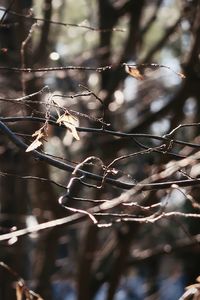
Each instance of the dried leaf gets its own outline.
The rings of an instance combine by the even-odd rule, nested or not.
[[[64,124],[70,131],[73,136],[76,140],[80,140],[80,138],[77,132],[76,127],[72,125],[69,123],[64,122]]]
[[[26,152],[29,152],[34,150],[38,148],[38,147],[42,145],[42,143],[37,137],[29,146],[26,150]]]
[[[32,137],[36,137],[36,138],[29,146],[26,150],[26,152],[28,152],[32,151],[36,149],[43,144],[42,143],[40,140],[45,138],[43,137],[47,137],[46,136],[45,128],[43,127],[33,133],[32,136]]]
[[[65,125],[65,127],[67,127],[70,131],[73,136],[76,140],[80,140],[80,138],[77,132],[76,128],[78,125],[78,119],[71,115],[72,114],[67,113],[62,115],[58,118],[57,123]]]
[[[131,66],[125,65],[125,71],[130,75],[138,80],[144,80],[144,77],[141,72],[137,67],[133,66]]]
[[[16,285],[16,299],[18,300],[22,300],[23,298],[23,286],[21,286],[18,282]]]
[[[32,134],[32,138],[33,137],[37,136],[38,138],[39,139],[45,136],[44,132],[40,129],[36,131]]]
[[[174,71],[174,70],[169,67],[170,66],[155,64],[156,63],[147,64],[129,65],[128,65],[124,63],[123,65],[125,66],[125,71],[130,75],[135,78],[139,80],[143,80],[145,79],[144,74],[145,71],[145,74],[148,69],[154,71],[160,68],[164,68],[168,69],[177,75],[182,79],[186,78],[186,77],[183,73]]]
[[[68,113],[66,115],[66,113],[62,115],[58,118],[57,123],[62,123],[66,122],[72,124],[74,126],[78,126],[78,119],[72,115]]]
[[[185,79],[187,77],[182,73],[178,72],[176,73],[181,79]]]
[[[26,300],[32,300],[33,298],[31,294],[31,291],[27,289],[26,288],[25,293]]]

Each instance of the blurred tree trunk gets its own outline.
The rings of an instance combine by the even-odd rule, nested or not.
[[[14,226],[18,229],[26,227],[26,217],[30,208],[30,195],[28,189],[28,184],[26,181],[18,180],[14,177],[10,176],[0,177],[0,182],[1,216],[2,214],[1,225],[3,231],[9,231]],[[25,39],[27,32],[23,20],[18,20],[14,17],[9,15],[4,17],[7,22],[14,21],[20,21],[19,26],[7,28],[2,27],[0,28],[1,46],[8,49],[6,57],[0,57],[1,65],[20,65],[20,55],[19,51],[21,43]],[[1,136],[2,149],[0,157],[0,167],[1,171],[13,174],[22,175],[29,173],[30,163],[28,156],[12,145],[5,137]],[[25,278],[29,278],[30,270],[30,266],[28,252],[28,237],[23,237],[10,246],[5,245],[3,251],[1,251],[1,257],[0,259],[9,265]],[[6,72],[1,74],[2,92],[5,97],[16,95],[16,91],[20,91],[21,87],[20,76],[11,75],[10,77]],[[12,279],[6,272],[1,270],[4,274],[2,277],[0,274],[0,294],[3,299],[8,300],[16,299]],[[21,12],[25,10],[24,1],[18,1],[13,4],[12,9]],[[1,104],[1,112],[8,115],[12,112],[8,111],[9,107],[5,104]],[[30,0],[25,2],[29,2],[29,6],[25,8],[30,8],[32,4]],[[7,1],[5,1],[4,6],[8,5]]]
[[[62,210],[57,202],[57,198],[54,190],[51,185],[46,186],[39,181],[31,182],[21,180],[11,176],[0,177],[1,216],[2,214],[1,227],[4,232],[15,226],[19,229],[26,227],[26,218],[33,208],[39,209],[40,213],[38,217],[38,221],[42,221],[46,220],[46,213],[52,219],[63,216]],[[5,246],[0,259],[9,265],[21,275],[25,279],[30,279],[31,269],[38,284],[37,290],[47,299],[51,299],[50,280],[56,255],[57,247],[57,240],[60,234],[57,228],[40,235],[37,242],[34,263],[31,267],[29,260],[29,238],[25,237],[20,238],[13,246]],[[38,162],[32,162],[29,156],[13,146],[5,137],[1,137],[2,149],[0,157],[0,169],[4,172],[23,176],[29,174],[35,176],[49,178],[49,173],[48,165]],[[8,48],[8,54],[6,58],[2,55],[1,59],[1,65],[9,66],[21,66],[22,60],[20,50],[23,42],[27,37],[32,24],[31,20],[8,15],[7,22],[16,21],[20,25],[7,28],[1,27],[1,48]],[[19,91],[22,90],[21,74],[9,74],[9,77],[6,71],[1,79],[4,85],[3,93],[4,97],[13,98],[19,96]],[[48,41],[49,23],[44,22],[42,29],[41,36],[36,53],[35,57],[25,51],[24,63],[30,67],[37,57],[41,58],[40,54],[46,55]],[[12,278],[8,276],[0,276],[1,283],[0,286],[2,299],[9,300],[15,299],[15,292],[12,287]],[[32,73],[30,77],[25,83],[25,91],[27,95],[37,91],[41,88],[41,84]],[[18,13],[26,14],[32,6],[32,1],[16,1],[11,8]],[[14,131],[22,131],[26,128],[25,132],[31,134],[39,128],[37,124],[32,125],[25,123],[18,125],[12,125]],[[44,4],[45,17],[50,19],[51,13],[51,1],[47,0]],[[3,115],[16,115],[15,111],[9,111],[9,106],[4,105],[1,109]],[[34,108],[39,108],[39,97],[34,97],[35,101]],[[23,114],[27,113],[23,110]],[[0,272],[6,272],[1,270]]]

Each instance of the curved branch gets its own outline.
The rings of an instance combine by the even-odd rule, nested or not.
[[[113,136],[124,138],[146,138],[161,141],[166,143],[173,142],[173,143],[198,149],[200,148],[200,145],[188,142],[177,140],[173,138],[172,140],[171,135],[171,133],[164,136],[160,136],[146,133],[133,133],[131,132],[127,133],[118,131],[110,130],[99,128],[77,127],[76,128],[78,132],[85,132],[101,134],[107,134]],[[0,117],[0,121],[7,123],[18,122],[22,121],[23,122],[27,120],[28,121],[38,122],[45,123],[46,119],[45,118],[28,116],[18,117],[13,117]],[[49,124],[66,129],[65,125],[60,125],[55,121],[49,118],[48,122]],[[177,130],[183,127],[196,126],[200,126],[200,123],[195,123],[197,124],[191,123],[193,124],[187,124],[181,125],[177,128],[174,129]],[[121,141],[114,141],[117,142],[123,142],[124,144],[124,140],[119,140]]]
[[[134,184],[126,183],[119,181],[121,180],[116,180],[109,177],[105,177],[105,182],[119,188],[125,189],[129,190],[130,189],[137,186],[140,190],[144,190],[163,189],[169,188],[174,184],[175,184],[181,187],[191,186],[200,184],[200,179],[198,178],[194,179],[182,180],[176,180],[167,182],[149,183],[139,184],[141,183]],[[60,169],[65,170],[71,173],[75,170],[75,167],[60,161],[41,153],[36,150],[32,150],[34,151],[28,152],[34,157],[51,165]],[[28,147],[29,146],[18,138],[16,136],[1,120],[0,122],[0,131],[1,131],[18,147],[22,150],[25,151]],[[103,176],[98,175],[78,168],[77,173],[86,177],[92,179],[103,182],[101,181],[104,179]]]

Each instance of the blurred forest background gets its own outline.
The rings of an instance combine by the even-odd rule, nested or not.
[[[0,237],[0,299],[97,300],[153,300],[200,299],[200,236],[199,232],[200,204],[199,180],[200,172],[200,131],[200,0],[34,0],[0,0]]]

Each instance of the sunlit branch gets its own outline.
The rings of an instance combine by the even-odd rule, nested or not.
[[[133,222],[133,221],[143,223],[154,223],[160,220],[160,219],[174,217],[192,218],[195,218],[200,219],[200,214],[194,213],[188,213],[178,212],[172,211],[174,212],[164,212],[161,214],[157,216],[143,217],[132,218],[134,217],[128,218],[122,218],[121,221],[130,222],[130,221]]]
[[[100,67],[94,68],[96,67],[90,67],[76,66],[72,66],[54,67],[34,68],[26,68],[8,67],[0,66],[0,70],[3,71],[8,71],[29,73],[44,72],[62,71],[73,70],[86,71],[90,71],[103,72],[103,71],[111,69],[111,66],[106,66]]]
[[[86,215],[81,213],[76,213],[72,215],[67,217],[58,219],[51,221],[45,222],[34,226],[30,226],[26,228],[12,232],[0,235],[0,241],[4,241],[8,240],[36,232],[54,227],[68,224],[69,225],[73,224],[86,218]],[[199,219],[200,218],[200,214],[185,213],[179,212],[171,212],[167,213],[164,213],[161,215],[154,218],[149,218],[148,220],[148,217],[142,218],[123,218],[119,220],[116,220],[116,222],[120,222],[122,221],[126,222],[133,221],[141,223],[153,223],[163,218],[167,218],[176,216],[186,218],[195,218]],[[103,224],[97,224],[98,227],[108,227],[112,225],[112,223],[107,223]],[[89,212],[92,213],[92,208]],[[94,212],[93,213],[97,213],[97,212],[98,211]]]
[[[65,205],[63,205],[63,207],[72,212],[76,213],[80,213],[87,216],[91,219],[94,224],[97,224],[98,222],[96,218],[93,216],[95,215],[93,215],[87,211],[86,210],[73,208]]]
[[[172,131],[164,135],[164,137],[171,138],[172,135],[177,131],[182,128],[189,127],[196,127],[200,126],[200,123],[198,122],[194,123],[180,124],[179,125],[171,130]]]
[[[3,71],[8,71],[17,72],[22,73],[20,72],[29,73],[45,72],[64,71],[70,70],[89,71],[95,71],[100,73],[114,68],[116,67],[111,65],[107,65],[105,66],[100,67],[80,66],[71,66],[53,67],[33,68],[24,68],[10,67],[0,66],[0,70]],[[144,63],[132,64],[128,64],[124,62],[125,63],[121,63],[120,68],[125,68],[126,66],[130,67],[134,67],[138,69],[138,70],[143,69],[150,68],[152,71],[161,68],[165,68],[171,71],[184,80],[185,76],[185,75],[179,72],[174,71],[171,67],[165,65],[152,63]],[[96,95],[92,92],[95,97],[99,100],[101,101]],[[132,76],[137,79],[138,79],[137,76]],[[82,87],[86,88],[85,86]]]

